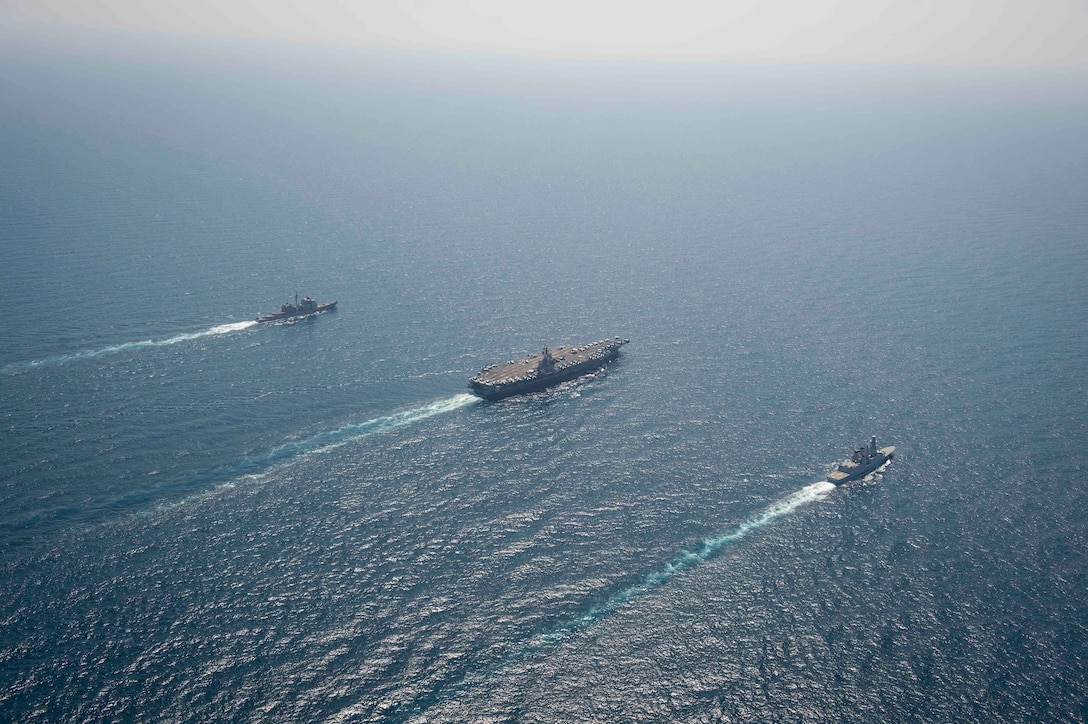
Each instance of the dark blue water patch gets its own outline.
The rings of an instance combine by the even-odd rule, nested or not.
[[[233,463],[139,489],[104,501],[89,501],[84,505],[59,507],[51,510],[37,512],[22,520],[0,523],[0,531],[7,543],[6,555],[20,554],[23,546],[36,543],[73,524],[88,526],[145,509],[151,506],[177,500],[181,497],[210,489],[216,485],[267,472],[276,466],[288,463],[303,456],[319,452],[372,435],[384,433],[480,402],[480,398],[467,394],[461,394],[365,421],[318,433],[307,438],[282,444],[265,453],[243,458]]]

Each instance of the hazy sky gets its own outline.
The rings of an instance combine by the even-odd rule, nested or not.
[[[268,38],[347,45],[569,58],[612,58],[794,63],[880,63],[979,66],[1088,66],[1088,0],[387,0],[0,0],[0,17],[10,27],[43,25],[138,29],[183,34]]]

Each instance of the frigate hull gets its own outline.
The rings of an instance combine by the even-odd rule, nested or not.
[[[875,435],[868,445],[855,451],[850,459],[842,461],[835,469],[827,475],[827,480],[836,485],[863,478],[884,465],[894,457],[895,446],[890,446],[877,449]]]

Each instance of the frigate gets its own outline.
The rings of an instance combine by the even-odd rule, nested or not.
[[[895,446],[890,446],[877,449],[874,435],[867,446],[855,450],[851,458],[843,461],[831,472],[827,476],[828,481],[837,485],[861,478],[878,469],[894,457]]]

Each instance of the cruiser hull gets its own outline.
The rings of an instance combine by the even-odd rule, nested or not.
[[[258,316],[255,321],[263,323],[307,317],[335,309],[338,301],[319,304],[316,308],[304,311],[292,312],[277,312]]]

